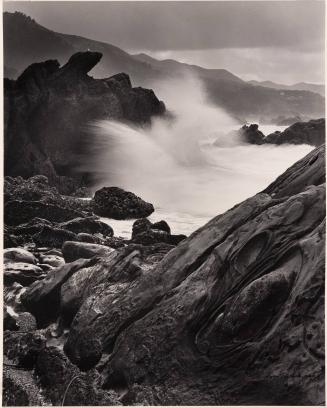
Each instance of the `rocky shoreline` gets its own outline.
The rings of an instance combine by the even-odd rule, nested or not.
[[[146,218],[154,207],[133,194],[117,188],[104,188],[89,202],[61,195],[45,176],[5,178],[4,323],[3,405],[155,405],[322,404],[324,399],[324,283],[325,155],[324,146],[320,146],[290,168],[265,190],[216,217],[189,237],[171,234],[169,225],[164,221],[153,224]],[[130,241],[115,237],[113,229],[97,217],[104,212],[118,218],[136,218]]]

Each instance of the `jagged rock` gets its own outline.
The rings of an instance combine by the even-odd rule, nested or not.
[[[50,226],[44,226],[43,229],[32,237],[36,245],[41,246],[47,246],[57,248],[61,248],[63,244],[67,241],[71,241],[75,240],[78,241],[77,235],[67,230],[61,228],[57,228]]]
[[[251,124],[250,126],[244,125],[239,131],[239,133],[244,140],[248,143],[259,145],[263,144],[264,142],[265,135],[258,129],[260,127],[256,124]]]
[[[56,406],[64,405],[73,406],[85,406],[89,405],[98,406],[104,405],[109,406],[116,405],[120,405],[117,396],[114,392],[103,391],[101,387],[99,374],[95,371],[88,373],[84,373],[78,370],[67,358],[62,351],[54,347],[48,347],[40,352],[37,361],[36,372],[39,378],[45,394],[52,404]]]
[[[5,286],[14,282],[22,284],[23,286],[27,286],[37,280],[44,279],[45,275],[42,269],[38,266],[33,264],[20,262],[13,263],[6,263],[4,266],[4,274],[3,272]]]
[[[3,251],[3,259],[5,264],[8,263],[17,263],[36,264],[37,260],[36,259],[32,253],[22,248],[8,248]]]
[[[119,281],[113,286],[104,280],[100,286],[84,285],[91,293],[84,298],[72,322],[64,350],[74,363],[88,369],[97,363],[97,358],[88,359],[88,348],[93,348],[111,354],[103,372],[105,387],[112,389],[125,389],[129,396],[129,403],[152,401],[189,404],[224,405],[265,405],[269,404],[316,405],[324,402],[324,306],[325,184],[306,186],[312,175],[309,162],[315,167],[315,182],[323,179],[324,167],[314,163],[323,159],[323,149],[317,149],[296,164],[263,192],[252,197],[213,219],[168,253],[159,264],[149,271],[141,273],[132,280],[124,281],[121,276],[125,268],[117,264],[116,275]]]
[[[104,187],[96,192],[92,201],[93,210],[95,214],[106,217],[121,220],[119,219],[141,218],[149,216],[154,210],[154,208],[152,204],[146,202],[131,192],[128,192],[118,187]]]
[[[282,132],[275,132],[269,135],[264,139],[265,143],[271,143],[279,145],[288,143],[291,144],[307,144],[315,146],[319,146],[325,142],[325,118],[320,118],[322,119],[317,119],[306,122],[299,122],[295,123],[286,129]]]
[[[99,52],[78,52],[72,56],[66,64],[60,68],[57,61],[51,60],[29,66],[16,81],[6,81],[4,86],[5,124],[5,175],[15,176],[20,175],[27,177],[37,174],[43,174],[48,177],[50,184],[56,185],[61,193],[68,194],[85,185],[84,180],[88,175],[82,175],[75,170],[84,154],[89,154],[89,139],[85,131],[86,125],[95,120],[108,119],[125,120],[137,123],[148,123],[153,115],[162,115],[165,110],[164,104],[158,100],[153,91],[141,88],[132,88],[125,74],[104,79],[94,79],[86,74],[102,58]]]
[[[78,270],[88,265],[92,265],[93,260],[84,260],[80,259],[69,264],[66,264],[53,270],[48,273],[46,278],[40,281],[35,282],[30,286],[27,289],[21,296],[21,301],[25,308],[36,317],[37,321],[39,327],[44,327],[50,322],[54,321],[58,316],[60,303],[60,289],[63,283]]]
[[[167,232],[169,235],[171,232],[171,230],[167,222],[163,220],[160,221],[155,223],[152,223],[151,229],[161,230]]]
[[[39,201],[21,201],[13,200],[6,203],[4,207],[4,220],[7,225],[14,226],[25,223],[36,217],[43,218],[52,222],[64,222],[79,217],[83,217],[84,214],[75,210]]]
[[[100,233],[104,236],[109,236],[109,237],[113,236],[113,229],[107,224],[101,221],[95,216],[89,216],[91,217],[78,218],[59,224],[61,228],[68,230],[77,234],[81,233],[96,234]]]
[[[113,252],[113,249],[103,245],[95,244],[80,242],[74,242],[66,241],[62,247],[62,251],[64,258],[66,262],[72,262],[81,258],[85,259],[89,259],[95,257],[95,256],[99,257],[103,257],[107,256]]]

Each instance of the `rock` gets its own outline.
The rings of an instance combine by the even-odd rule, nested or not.
[[[104,244],[104,240],[96,236],[86,233],[81,233],[77,234],[77,237],[80,242],[90,243],[97,244]]]
[[[16,236],[5,231],[4,234],[4,239],[3,237],[4,243],[4,248],[11,248],[20,246],[20,241],[19,237],[16,237]]]
[[[62,251],[63,255],[66,262],[72,262],[79,259],[89,259],[95,257],[95,256],[100,257],[104,257],[110,255],[113,251],[113,249],[103,245],[94,244],[81,242],[72,242],[68,241],[63,244]]]
[[[264,192],[252,197],[213,219],[169,252],[154,268],[147,270],[142,267],[143,258],[131,254],[130,262],[138,258],[141,272],[131,279],[126,277],[126,253],[123,261],[114,263],[117,252],[100,274],[89,274],[76,283],[83,293],[80,307],[71,324],[64,350],[74,364],[89,369],[98,363],[94,355],[89,359],[90,347],[110,355],[103,368],[104,387],[113,390],[125,389],[129,404],[149,402],[192,405],[202,403],[209,405],[259,405],[276,404],[316,405],[324,402],[324,312],[325,184],[307,186],[306,176],[312,179],[311,166],[316,166],[316,182],[321,179],[325,167],[314,163],[323,160],[323,149],[316,149],[286,172]],[[106,271],[115,271],[115,282],[109,281]]]
[[[33,235],[38,233],[42,231],[42,229],[46,226],[52,227],[53,223],[45,219],[44,219],[36,217],[28,221],[28,222],[21,224],[17,226],[9,227],[9,230],[13,232],[16,235],[22,236],[23,235],[32,237]]]
[[[249,126],[244,125],[239,131],[244,140],[248,143],[259,145],[263,144],[265,136],[262,132],[258,130],[259,126],[256,124],[252,124]]]
[[[56,406],[66,405],[71,406],[85,406],[89,405],[98,406],[105,405],[110,406],[119,404],[117,396],[114,392],[102,391],[99,374],[95,371],[88,373],[84,373],[80,371],[73,365],[69,361],[62,351],[54,347],[46,347],[39,355],[37,361],[36,373],[40,379],[45,394],[52,404]]]
[[[101,221],[95,216],[90,216],[92,217],[78,218],[59,224],[60,227],[75,233],[76,234],[83,233],[92,234],[96,234],[100,233],[104,236],[109,236],[109,237],[113,236],[113,229],[108,225]]]
[[[5,306],[4,305],[3,312],[3,328],[5,331],[8,330],[13,331],[18,330],[18,326],[16,320],[13,316],[13,315],[8,312],[8,308]]]
[[[17,332],[8,331],[4,333],[4,354],[12,361],[16,364],[26,369],[31,369],[34,367],[37,357],[41,350],[45,348],[46,344],[46,338],[41,334],[37,332],[27,332],[25,333],[21,331]]]
[[[147,219],[144,219],[140,219],[135,221],[133,225],[132,232],[132,242],[135,243],[145,245],[152,245],[158,243],[164,243],[172,245],[176,245],[187,237],[184,235],[171,235],[169,225],[165,221],[161,221],[157,223],[153,224]]]
[[[24,313],[19,313],[16,319],[19,331],[24,332],[28,332],[35,331],[37,328],[37,323],[35,318],[32,314],[27,312],[22,312]]]
[[[54,204],[63,205],[64,201],[59,193],[55,187],[51,187],[48,182],[48,178],[42,175],[36,175],[25,180],[21,177],[14,178],[12,177],[5,177],[4,184],[4,194],[5,202],[18,200],[21,201],[40,201]]]
[[[13,315],[15,319],[17,318],[17,314],[26,311],[21,303],[21,299],[20,298],[22,294],[26,289],[26,287],[25,287],[20,284],[16,282],[9,286],[4,286],[4,304],[9,308],[11,312],[9,313]]]
[[[288,169],[264,190],[263,193],[266,193],[277,199],[287,196],[298,194],[311,186],[318,186],[325,183],[325,146],[323,145],[313,150],[301,160],[296,163]]]
[[[60,289],[63,283],[78,270],[92,264],[92,260],[78,260],[72,263],[67,264],[52,270],[47,275],[45,279],[35,282],[30,286],[27,289],[21,296],[21,301],[25,308],[37,318],[38,327],[45,327],[50,322],[54,321],[58,316],[60,304]]]
[[[171,230],[167,222],[163,220],[160,221],[152,224],[151,228],[157,230],[159,230],[167,232],[169,234],[171,234]]]
[[[149,216],[154,210],[153,205],[144,201],[131,192],[127,192],[120,188],[116,187],[104,187],[96,192],[93,198],[92,203],[95,214],[106,217],[116,219],[120,219],[141,218]]]
[[[30,177],[36,174],[43,174],[47,176],[50,184],[55,185],[60,193],[67,194],[75,192],[77,188],[85,186],[84,180],[87,175],[78,173],[76,169],[89,155],[90,142],[85,131],[87,125],[96,120],[113,119],[142,124],[149,123],[152,116],[164,114],[165,109],[164,104],[158,100],[153,91],[141,88],[131,88],[127,74],[104,79],[94,79],[86,74],[101,58],[101,53],[88,51],[75,53],[64,66],[60,67],[58,61],[51,60],[31,65],[20,76],[16,81],[6,81],[5,90],[5,137],[5,175]]]
[[[46,203],[39,201],[20,201],[15,200],[6,202],[4,209],[4,219],[6,224],[12,226],[16,226],[27,222],[34,218],[38,217],[43,218],[49,221],[54,222],[61,222],[69,220],[75,218],[83,216],[83,214],[75,210],[51,204]]]
[[[5,264],[8,263],[17,263],[36,264],[37,261],[33,254],[26,250],[22,248],[8,248],[4,250],[3,255],[3,259]]]
[[[132,230],[132,239],[136,237],[138,235],[147,232],[151,229],[152,225],[152,223],[146,218],[142,218],[137,220],[133,223]]]
[[[104,340],[107,329],[107,307],[115,297],[122,293],[142,275],[143,271],[142,263],[143,259],[140,249],[133,246],[129,246],[120,250],[115,251],[106,258],[98,259],[93,266],[79,270],[77,274],[68,280],[61,290],[61,313],[69,324],[73,317],[74,319],[71,325],[68,339],[64,346],[64,350],[72,362],[82,369],[87,370],[91,368],[99,362],[104,348]],[[85,323],[89,335],[80,336],[81,342],[78,339],[80,327]],[[89,317],[93,315],[93,323],[89,326]],[[76,342],[79,344],[76,348]]]
[[[47,264],[53,267],[57,267],[61,266],[65,264],[65,262],[62,256],[54,255],[50,254],[46,254],[46,255],[40,257],[40,262]]]
[[[30,371],[17,370],[16,368],[12,368],[10,362],[8,367],[5,362],[3,370],[3,377],[2,402],[4,406],[38,406],[47,405],[44,400],[40,391]]]
[[[12,282],[17,282],[25,286],[29,285],[37,280],[44,279],[45,275],[43,271],[39,266],[28,263],[17,262],[15,263],[6,263],[4,266],[4,280],[5,286],[14,283]]]
[[[275,132],[269,135],[265,139],[265,143],[271,143],[279,145],[288,143],[291,144],[307,144],[315,146],[319,146],[325,142],[325,118],[320,118],[322,119],[317,119],[306,122],[297,122],[292,125],[286,129],[282,132]]]
[[[33,236],[33,240],[37,246],[47,246],[57,248],[61,248],[63,244],[67,241],[71,241],[75,240],[78,241],[77,235],[72,232],[65,230],[61,228],[57,228],[49,226],[44,226],[42,230],[38,233]]]

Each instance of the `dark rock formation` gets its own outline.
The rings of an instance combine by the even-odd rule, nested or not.
[[[113,229],[109,225],[104,223],[94,216],[89,216],[89,217],[73,219],[64,223],[59,224],[60,227],[75,233],[76,234],[82,233],[95,234],[101,234],[104,236],[109,236],[109,237],[113,236]]]
[[[135,221],[133,225],[132,232],[132,242],[135,243],[145,245],[152,245],[158,243],[164,243],[172,245],[176,245],[180,242],[186,238],[186,236],[181,234],[179,235],[174,235],[170,233],[170,228],[166,221],[161,221],[152,224],[147,218],[141,219]]]
[[[276,131],[266,136],[260,131],[257,124],[251,124],[250,126],[244,125],[238,130],[230,132],[229,136],[232,138],[235,137],[240,137],[247,143],[261,145],[266,143],[279,145],[282,144],[307,144],[315,146],[319,146],[325,143],[325,120],[324,118],[307,121],[309,122],[298,122],[293,124],[282,132],[280,131]],[[220,146],[220,141],[218,138],[214,143],[214,145]]]
[[[106,391],[101,389],[100,376],[95,370],[88,373],[83,373],[69,361],[62,351],[54,347],[48,347],[41,351],[37,359],[36,366],[36,372],[40,380],[45,394],[54,406],[107,406],[120,405],[116,393]]]
[[[58,315],[60,303],[60,289],[62,284],[79,269],[87,265],[92,265],[93,261],[81,259],[53,270],[49,272],[46,278],[40,281],[36,282],[29,286],[27,290],[21,295],[21,301],[25,308],[36,317],[39,327],[45,327],[50,322],[56,319]]]
[[[132,87],[127,75],[121,74],[102,80],[94,79],[86,74],[101,60],[101,52],[79,52],[71,57],[67,63],[60,68],[58,61],[54,60],[33,64],[26,69],[16,81],[6,80],[4,85],[5,125],[5,175],[29,177],[38,174],[45,174],[51,183],[56,185],[61,193],[71,193],[84,183],[83,178],[75,169],[79,162],[78,156],[88,147],[86,141],[89,137],[86,125],[93,120],[108,119],[117,119],[142,124],[150,121],[151,116],[162,114],[165,109],[163,103],[158,100],[152,90]]]
[[[64,222],[76,218],[85,216],[84,214],[73,209],[43,202],[41,201],[23,201],[13,200],[6,203],[4,207],[4,220],[7,225],[13,226],[25,223],[34,218],[39,217],[54,222]]]
[[[251,124],[250,126],[244,125],[239,131],[240,134],[244,141],[248,143],[260,145],[264,143],[264,135],[258,128],[260,127],[256,124]]]
[[[111,353],[103,375],[107,389],[128,389],[129,403],[154,404],[207,404],[241,405],[266,404],[324,404],[324,242],[325,197],[324,174],[324,152],[322,148],[313,152],[297,163],[263,192],[247,200],[215,218],[182,242],[148,273],[143,272],[131,276],[125,275],[137,254],[126,257],[112,269],[109,263],[102,273],[94,273],[89,281],[90,273],[78,272],[71,279],[80,277],[73,292],[79,299],[79,309],[72,322],[65,350],[70,359],[84,370],[98,363],[101,354],[94,354],[94,350]],[[113,271],[117,283],[113,284],[104,271]]]
[[[140,218],[149,216],[154,210],[154,208],[152,204],[146,202],[131,192],[124,191],[123,189],[116,187],[104,187],[95,193],[92,203],[93,210],[95,214],[106,217],[120,220],[121,219]]]
[[[286,129],[282,132],[276,132],[269,135],[265,138],[265,143],[271,143],[279,145],[288,143],[291,144],[307,144],[315,146],[319,146],[325,143],[325,119],[321,119],[311,120],[307,122],[299,122],[295,123]]]

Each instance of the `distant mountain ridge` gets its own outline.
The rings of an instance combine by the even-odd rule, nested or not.
[[[4,51],[5,73],[12,74],[16,71],[18,75],[29,65],[35,62],[40,62],[50,59],[56,59],[62,64],[74,53],[87,50],[101,52],[103,56],[101,63],[92,70],[91,74],[97,78],[108,77],[123,71],[129,75],[134,86],[156,87],[156,81],[172,77],[179,77],[182,81],[186,71],[198,76],[203,82],[210,100],[214,103],[242,121],[257,121],[269,123],[273,122],[275,118],[280,116],[287,117],[303,116],[311,118],[316,118],[324,116],[324,98],[320,95],[311,91],[285,90],[272,89],[264,86],[256,86],[243,80],[225,69],[207,69],[199,66],[181,63],[173,60],[165,60],[161,61],[144,54],[132,55],[113,45],[73,35],[57,33],[42,26],[29,17],[19,12],[11,13],[6,12],[3,16],[4,26]]]
[[[296,83],[292,85],[287,85],[283,84],[275,83],[271,81],[260,81],[252,80],[247,82],[255,86],[261,86],[270,88],[274,89],[287,90],[298,90],[309,91],[317,93],[324,97],[325,95],[325,85],[323,84],[315,84],[302,82]]]

